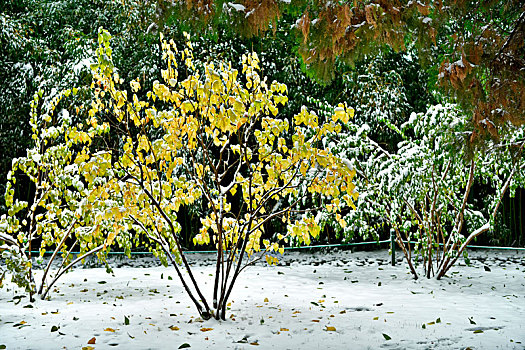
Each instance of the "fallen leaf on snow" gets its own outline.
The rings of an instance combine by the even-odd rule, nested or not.
[[[326,329],[326,331],[336,331],[336,328],[332,326],[327,326]]]
[[[205,332],[213,330],[213,328],[207,328],[205,327],[200,329],[201,332]]]
[[[96,337],[94,337],[90,339],[87,343],[88,344],[95,344],[96,342]]]

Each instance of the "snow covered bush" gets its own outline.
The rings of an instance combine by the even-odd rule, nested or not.
[[[416,279],[419,275],[415,265],[421,263],[425,277],[441,278],[466,250],[466,246],[481,234],[493,228],[497,210],[506,191],[514,191],[523,181],[522,153],[524,142],[524,129],[508,124],[499,140],[487,140],[481,145],[471,144],[473,133],[469,119],[453,105],[438,105],[429,108],[425,114],[412,114],[409,121],[404,124],[399,132],[404,140],[399,143],[397,151],[390,151],[367,137],[368,126],[351,126],[356,133],[341,139],[337,147],[353,157],[358,176],[357,188],[361,194],[356,209],[346,216],[350,229],[359,229],[362,233],[374,231],[376,227],[367,225],[371,218],[379,218],[394,231],[397,243],[402,250],[412,273]],[[473,202],[470,192],[475,182],[489,186],[494,191],[487,196],[484,206]]]
[[[259,75],[260,61],[255,53],[244,55],[242,74],[225,62],[211,62],[198,67],[194,63],[192,45],[187,34],[184,48],[179,52],[173,40],[167,41],[161,36],[162,54],[167,66],[161,72],[162,82],[155,81],[151,90],[144,93],[138,80],[131,81],[127,90],[113,65],[109,32],[101,30],[99,34],[98,62],[92,66],[94,79],[92,86],[95,96],[88,123],[94,127],[108,122],[113,130],[106,142],[107,163],[114,175],[108,182],[100,184],[90,200],[104,200],[113,204],[100,218],[100,222],[111,222],[108,241],[130,242],[132,236],[141,233],[149,239],[151,251],[166,265],[170,262],[202,318],[224,319],[230,294],[240,273],[248,266],[263,258],[272,265],[278,261],[276,255],[284,251],[283,243],[293,238],[306,245],[319,234],[320,228],[311,213],[315,208],[298,210],[296,204],[311,193],[324,193],[330,201],[331,211],[335,214],[358,198],[352,182],[355,172],[342,159],[321,147],[324,135],[342,130],[340,122],[347,123],[353,110],[341,104],[333,110],[329,122],[320,124],[317,115],[304,108],[291,121],[278,118],[279,106],[287,103],[287,87],[277,82],[269,83]],[[180,226],[176,220],[179,209],[201,200],[208,212],[201,220],[201,227],[194,240],[194,244],[209,245],[217,249],[212,304],[208,302],[194,276],[181,244]],[[288,230],[271,239],[265,232],[265,224],[280,218],[287,224]],[[292,193],[298,193],[299,179],[309,178],[307,192],[291,203],[282,199]],[[99,161],[86,158],[79,168],[97,166]],[[179,80],[178,61],[183,63]],[[87,182],[96,186],[92,179],[86,178]]]
[[[345,125],[340,132],[330,133],[322,139],[323,146],[352,164],[356,161],[367,156],[360,153],[356,145],[361,142],[361,136],[366,130],[366,136],[374,140],[387,150],[392,150],[402,137],[399,126],[408,119],[407,112],[410,108],[407,102],[406,89],[398,72],[393,70],[384,70],[385,62],[385,57],[380,55],[374,58],[364,66],[343,76],[343,90],[341,94],[349,101],[354,102],[355,116],[352,123]],[[376,215],[368,216],[368,214],[359,215],[360,222],[353,222],[353,226],[348,225],[347,216],[352,214],[350,210],[344,210],[338,215],[334,216],[326,209],[322,210],[317,213],[317,218],[328,237],[330,231],[334,231],[336,238],[340,238],[344,241],[350,241],[356,237],[367,239],[377,237],[377,228],[381,221]],[[309,97],[307,102],[318,110],[320,120],[329,120],[334,107],[325,101]],[[305,209],[319,202],[323,204],[326,200],[322,194],[315,198],[307,198],[301,203]],[[306,181],[300,188],[301,195],[306,192],[307,186]]]
[[[13,159],[12,168],[7,177],[5,200],[9,212],[0,218],[0,241],[4,242],[0,249],[6,264],[0,272],[2,278],[7,271],[11,274],[13,282],[27,291],[32,299],[35,292],[44,298],[58,278],[84,258],[96,252],[103,261],[108,247],[104,234],[105,230],[103,223],[96,223],[92,220],[103,205],[89,200],[90,189],[85,185],[85,177],[96,174],[90,169],[87,175],[80,166],[83,159],[91,154],[90,144],[95,137],[107,131],[107,127],[88,128],[81,123],[76,124],[67,110],[61,109],[59,113],[54,113],[61,101],[72,94],[76,94],[77,89],[62,91],[48,101],[42,99],[42,92],[36,93],[31,104],[30,124],[32,129],[32,147],[26,150],[26,156]],[[40,261],[48,247],[52,247],[52,254],[48,261],[40,280],[36,281],[32,265],[36,262],[32,251],[39,249],[38,257]],[[33,187],[28,196],[28,201],[19,199],[25,196],[17,190],[17,180],[24,176],[28,178]],[[50,275],[50,268],[60,252],[63,260],[54,275]],[[80,251],[79,257],[74,258],[72,252],[75,249]],[[92,154],[91,159],[99,159],[102,155]]]

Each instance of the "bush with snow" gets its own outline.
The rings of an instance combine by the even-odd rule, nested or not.
[[[60,276],[88,256],[95,254],[103,261],[109,248],[105,235],[106,227],[104,223],[98,223],[93,220],[99,211],[104,211],[104,204],[100,202],[96,203],[88,198],[91,190],[84,181],[86,174],[78,167],[84,158],[98,159],[99,165],[103,168],[102,155],[91,153],[91,141],[108,130],[103,126],[84,130],[86,124],[73,122],[73,118],[64,108],[59,113],[55,113],[63,99],[77,93],[77,88],[62,91],[49,100],[44,99],[41,92],[35,94],[31,106],[30,123],[32,130],[32,147],[26,150],[26,155],[12,160],[12,168],[7,177],[5,200],[9,212],[0,218],[0,243],[5,242],[0,246],[1,256],[7,265],[0,267],[0,284],[7,270],[10,274],[13,282],[27,291],[32,299],[34,294],[38,294],[43,299]],[[42,274],[37,281],[33,268],[35,262],[40,262],[48,247],[52,247],[52,254]],[[22,194],[17,191],[17,179],[28,178],[32,186],[27,200],[21,199]],[[62,257],[60,266],[51,273],[51,266],[58,256]],[[73,257],[72,250],[80,250],[78,256]],[[108,178],[97,177],[101,184]],[[39,249],[39,253],[35,259],[33,251]]]
[[[442,278],[460,256],[466,253],[466,246],[481,234],[493,228],[497,210],[506,191],[514,191],[518,185],[523,183],[523,165],[521,161],[524,142],[524,128],[508,125],[499,140],[488,139],[481,145],[471,144],[473,132],[469,118],[462,114],[454,104],[431,106],[425,114],[412,114],[409,121],[403,124],[398,132],[403,138],[396,151],[390,151],[367,136],[368,130],[366,126],[352,126],[355,132],[346,137],[342,136],[336,152],[343,153],[355,161],[358,178],[357,189],[361,192],[356,211],[352,211],[345,217],[351,230],[360,230],[361,234],[371,233],[378,228],[367,223],[373,218],[377,218],[393,230],[399,245],[415,278],[419,276],[415,266],[419,261],[426,277]],[[493,190],[487,197],[483,206],[474,202],[470,192],[476,182],[489,186]]]
[[[162,82],[154,82],[152,90],[143,93],[139,80],[133,80],[126,89],[113,64],[109,32],[100,29],[96,63],[91,66],[93,74],[93,102],[82,125],[72,127],[68,119],[59,123],[61,129],[53,129],[45,123],[52,120],[49,114],[44,116],[44,131],[40,134],[35,130],[35,148],[28,151],[28,156],[15,161],[14,169],[21,169],[35,182],[37,190],[27,215],[31,220],[27,222],[15,216],[29,204],[13,200],[14,190],[8,185],[8,205],[13,208],[3,222],[7,223],[9,236],[17,234],[23,251],[32,250],[31,242],[37,237],[43,237],[42,251],[47,244],[56,246],[51,261],[60,250],[67,259],[75,243],[66,249],[66,239],[74,233],[82,250],[90,254],[100,251],[99,258],[116,242],[129,253],[133,242],[139,242],[138,235],[146,236],[148,246],[164,265],[171,264],[202,318],[225,319],[228,300],[239,275],[244,269],[262,259],[273,265],[284,251],[284,244],[291,239],[307,244],[320,233],[320,228],[312,213],[316,208],[298,211],[297,204],[305,195],[320,193],[331,199],[330,210],[334,215],[357,199],[352,180],[356,172],[347,166],[346,162],[320,146],[325,134],[341,131],[341,122],[347,123],[354,111],[342,104],[332,110],[331,120],[320,124],[316,114],[304,108],[290,121],[278,117],[279,107],[287,103],[287,86],[276,81],[269,83],[260,74],[260,61],[255,53],[242,56],[242,74],[225,62],[208,63],[198,69],[193,60],[192,44],[188,36],[184,49],[179,52],[174,42],[161,39],[162,52],[167,68],[161,71]],[[193,243],[214,247],[217,251],[212,304],[204,295],[184,254],[177,215],[179,208],[192,205],[199,200],[207,210]],[[269,238],[265,233],[265,224],[280,218],[287,226],[287,231]],[[299,178],[308,178],[308,190],[291,203],[282,199],[293,193],[298,194]],[[29,268],[27,279],[30,293],[34,291],[33,276]],[[83,259],[82,255],[57,272],[57,278],[72,264]],[[180,61],[184,70],[180,80],[177,66]],[[41,280],[43,285],[50,265]],[[12,271],[18,265],[8,264]]]

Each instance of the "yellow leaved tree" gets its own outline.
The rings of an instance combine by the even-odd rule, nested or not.
[[[260,75],[259,60],[255,53],[244,55],[242,73],[223,62],[209,63],[198,69],[194,63],[192,45],[187,34],[184,48],[179,51],[172,40],[168,41],[161,36],[162,56],[166,63],[161,82],[155,81],[151,90],[144,93],[138,79],[125,86],[113,65],[109,33],[101,29],[99,35],[98,62],[92,66],[94,101],[89,112],[91,127],[106,123],[111,124],[113,139],[106,142],[107,162],[115,176],[92,191],[90,200],[114,203],[96,218],[114,228],[108,236],[108,243],[129,241],[132,234],[141,233],[148,238],[156,255],[166,264],[170,261],[202,318],[225,319],[226,305],[237,278],[243,269],[261,259],[275,265],[290,239],[306,244],[319,235],[320,229],[312,214],[317,208],[297,209],[297,204],[310,194],[323,195],[335,216],[345,206],[352,206],[357,197],[352,180],[355,173],[344,159],[340,159],[322,148],[322,138],[329,133],[337,133],[353,114],[353,110],[341,104],[335,109],[331,120],[321,124],[316,114],[303,108],[291,121],[277,117],[280,107],[287,102],[287,87],[277,82],[270,83]],[[201,219],[201,227],[194,239],[195,244],[216,246],[216,265],[212,303],[204,296],[181,246],[180,229],[176,214],[180,207],[194,205],[198,200],[207,212]],[[265,225],[276,218],[287,223],[287,231],[273,236],[264,232]],[[90,167],[100,167],[100,159],[87,158],[79,167],[84,174],[89,174]],[[299,186],[307,186],[306,194],[300,195]],[[178,67],[180,61],[182,65],[180,78]]]

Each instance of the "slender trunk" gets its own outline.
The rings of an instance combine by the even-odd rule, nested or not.
[[[402,250],[410,270],[413,275],[415,280],[419,279],[418,278],[418,275],[415,268],[412,263],[410,249],[410,241],[408,240],[407,239],[408,251],[404,244],[401,235],[397,229],[396,230],[396,241],[398,245]]]
[[[464,219],[464,213],[466,206],[469,194],[474,181],[474,174],[475,164],[473,159],[471,162],[468,180],[465,190],[461,206],[458,210],[453,228],[451,233],[446,243],[444,243],[444,247],[443,249],[450,253],[456,249],[458,244],[458,237],[461,233],[463,225]],[[438,272],[442,270],[444,266],[448,264],[451,258],[447,255],[441,262],[437,268]]]
[[[410,270],[413,275],[415,280],[418,280],[418,275],[412,263],[410,241],[410,237],[411,236],[407,235],[407,241],[408,249],[405,245],[399,229],[394,227],[394,221],[391,216],[390,210],[387,207],[386,212],[387,216],[385,218],[390,224],[390,226],[394,228],[396,234],[396,240],[398,245],[402,250]],[[420,219],[419,216],[407,201],[404,201],[407,205],[416,216]]]
[[[428,280],[431,276],[432,260],[432,252],[433,246],[432,241],[433,239],[431,231],[429,227],[428,236],[428,240],[427,244],[428,248],[427,259],[427,271],[426,276]]]
[[[53,262],[55,258],[58,253],[73,229],[77,221],[78,220],[74,220],[67,232],[64,235],[60,242],[56,247],[44,271],[41,282],[38,292],[39,295],[41,295],[45,282],[46,277]]]
[[[220,318],[225,320],[226,305],[234,285],[239,274],[241,270],[242,263],[251,231],[252,231],[253,213],[254,215],[253,200],[252,187],[253,173],[250,173],[249,179],[248,190],[248,196],[249,202],[248,211],[251,215],[246,226],[247,231],[243,242],[240,250],[238,259],[229,287],[226,289],[227,280],[225,281],[223,289],[223,293],[221,293],[221,298],[220,302],[218,306],[217,312],[221,312]],[[238,236],[242,238],[242,235]],[[235,257],[233,255],[232,259]],[[224,294],[224,289],[226,291]]]
[[[221,313],[220,317],[223,321],[227,318],[225,316],[226,310],[227,300],[228,300],[233,288],[237,278],[240,273],[243,259],[247,244],[249,240],[249,231],[247,233],[240,251],[238,261],[234,272],[229,286],[226,292],[221,299],[221,303],[219,306]],[[251,217],[249,222],[248,227],[251,227],[252,218]]]
[[[213,294],[213,308],[217,310],[218,302],[217,297],[220,274],[221,270],[220,270],[222,258],[223,251],[222,242],[222,209],[223,203],[222,196],[219,197],[220,203],[219,216],[216,221],[217,223],[217,230],[218,236],[217,234],[218,245],[216,267]],[[218,315],[215,316],[218,317]],[[222,290],[221,293],[222,295]]]
[[[186,282],[182,274],[178,265],[169,251],[162,246],[166,254],[170,259],[171,262],[175,269],[180,281],[183,285],[183,287],[190,298],[196,307],[198,312],[201,317],[205,320],[209,319],[211,316],[210,311],[206,303],[204,311],[202,306],[195,297]],[[184,253],[180,252],[181,256]]]
[[[502,202],[502,228],[499,232],[503,231],[504,228],[509,228],[510,230],[507,220],[508,205],[506,202],[505,197]],[[503,242],[499,243],[501,244],[505,243]]]
[[[504,196],[508,189],[517,167],[516,165],[509,175],[506,181],[501,190],[499,197],[486,223],[481,227],[476,230],[471,234],[467,238],[458,250],[456,255],[453,259],[449,258],[443,263],[437,274],[437,279],[441,279],[462,254],[463,252],[473,239],[490,229],[490,221],[495,219],[499,208],[503,200]]]
[[[235,252],[242,250],[244,243],[249,237],[245,236],[243,239],[240,235],[235,245],[231,248],[230,252],[227,256],[227,260],[226,269],[224,274],[222,283],[220,287],[221,289],[221,296],[218,303],[216,310],[218,316],[220,308],[223,303],[224,295],[227,288],[227,283],[230,275],[231,269],[235,261],[236,261],[235,256]],[[243,232],[247,226],[244,226],[239,229],[240,232]]]
[[[514,237],[515,231],[515,203],[514,199],[509,196],[509,200],[510,206],[509,204],[510,210],[510,232],[508,236],[507,237],[507,241],[505,245],[509,245],[512,244],[512,238]]]
[[[161,215],[170,228],[171,233],[177,246],[181,259],[186,270],[194,287],[202,302],[206,310],[206,313],[209,313],[210,309],[205,298],[200,289],[191,270],[191,268],[180,245],[180,241],[176,235],[175,229],[172,221],[167,215],[162,208],[160,204],[147,189],[142,182],[138,182],[146,194],[150,199]],[[209,317],[206,314],[203,318]],[[182,276],[178,271],[179,277]],[[178,266],[175,268],[178,269]]]
[[[217,256],[216,267],[214,284],[213,295],[213,308],[216,309],[218,305],[218,301],[217,297],[218,293],[218,288],[220,276],[220,269],[221,263],[220,265],[221,259],[222,249],[222,245],[223,244],[219,243],[219,248],[217,252]]]
[[[60,272],[56,275],[52,281],[47,287],[41,297],[42,301],[45,298],[52,287],[60,277],[72,267],[86,257],[98,252],[104,248],[104,245],[100,245],[79,257],[69,264]]]
[[[442,278],[450,268],[454,265],[457,260],[462,254],[468,244],[475,238],[481,234],[489,230],[491,228],[490,227],[489,223],[486,223],[471,234],[460,247],[457,251],[457,253],[455,257],[451,260],[449,258],[449,261],[444,265],[442,267],[438,272],[437,277],[438,280]]]
[[[521,188],[519,190],[518,188],[519,198],[518,202],[519,206],[519,212],[518,214],[520,218],[520,228],[518,240],[517,245],[519,248],[521,241],[521,237],[523,237],[523,225],[522,216],[521,200],[522,200],[521,196],[522,192],[523,192]]]
[[[192,292],[183,276],[177,263],[173,257],[171,253],[169,248],[163,240],[162,236],[157,230],[158,237],[153,237],[142,223],[132,216],[129,218],[138,225],[143,230],[147,237],[157,243],[162,249],[166,255],[170,260],[186,292],[196,307],[199,314],[203,319],[210,319],[210,311],[206,303],[205,305],[206,310],[204,312],[202,306],[195,297]],[[179,250],[182,257],[183,252]]]

